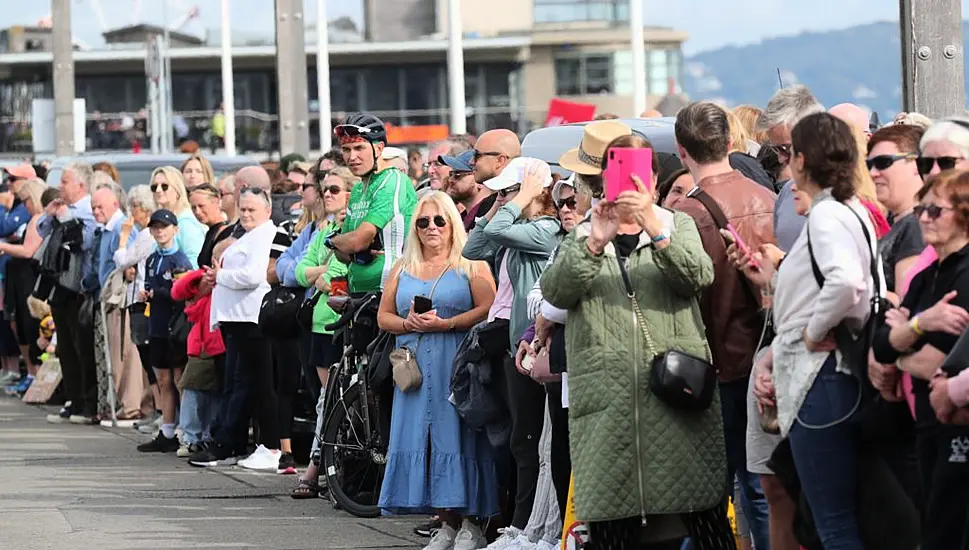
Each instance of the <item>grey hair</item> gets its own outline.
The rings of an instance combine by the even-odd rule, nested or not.
[[[152,214],[157,209],[154,198],[154,194],[152,193],[149,185],[135,185],[128,191],[127,204],[129,210],[136,208],[141,208]]]
[[[110,174],[102,171],[94,171],[91,182],[93,187],[92,193],[105,188],[110,189],[114,194],[118,203],[119,207],[124,214],[128,214],[126,193],[122,187],[111,178]]]
[[[268,190],[265,190],[259,187],[253,187],[255,186],[244,189],[240,195],[240,203],[243,196],[250,195],[255,196],[261,200],[271,209],[272,207],[272,201]]]
[[[456,156],[471,149],[472,148],[466,140],[462,140],[450,138],[434,144],[428,151],[429,153],[435,149],[442,146],[446,147],[445,155],[450,156]],[[428,161],[431,162],[438,160],[429,158]]]
[[[958,117],[952,117],[934,123],[926,130],[921,139],[919,146],[919,150],[924,150],[929,143],[936,142],[947,142],[959,149],[964,158],[969,158],[969,119]]]
[[[79,162],[71,162],[64,168],[64,172],[69,172],[73,173],[80,183],[84,185],[85,189],[90,192],[92,190],[93,176],[94,172],[90,164]]]
[[[779,126],[785,126],[792,129],[802,118],[815,113],[824,112],[824,107],[815,97],[805,85],[797,85],[779,90],[769,100],[766,108],[761,115],[756,126],[757,131],[766,131]]]

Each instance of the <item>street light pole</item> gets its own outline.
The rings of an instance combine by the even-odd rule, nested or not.
[[[326,0],[317,0],[317,57],[316,61],[317,69],[318,102],[320,151],[322,155],[332,147],[331,124],[331,113],[329,81],[328,23],[326,12]]]
[[[643,0],[630,0],[629,15],[630,20],[633,86],[633,112],[632,116],[637,117],[647,109],[647,88],[646,59],[644,32],[644,13]]]
[[[448,41],[447,69],[449,80],[450,130],[451,134],[463,134],[467,133],[465,94],[465,85],[462,34],[462,25],[460,0],[448,0],[447,11]]]
[[[75,154],[74,133],[74,105],[75,89],[71,15],[71,0],[52,0],[53,83],[55,116],[55,153],[59,156],[69,156]]]
[[[960,0],[900,0],[900,33],[902,48],[902,82],[903,110],[920,113],[934,119],[956,115],[965,117],[965,78],[963,68],[962,17]]]
[[[236,156],[236,131],[234,107],[234,89],[230,7],[230,0],[221,0],[221,62],[222,96],[224,127],[225,154],[229,156]]]

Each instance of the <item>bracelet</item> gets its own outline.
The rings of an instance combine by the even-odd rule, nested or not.
[[[455,323],[453,319],[452,317],[452,319],[448,319],[448,330],[450,331],[454,331],[455,329]]]
[[[909,325],[910,329],[919,337],[924,336],[925,332],[920,328],[919,323],[919,317],[915,316],[910,320]]]
[[[401,317],[402,325],[402,333],[406,333],[408,332],[406,328],[406,320],[402,318]]]

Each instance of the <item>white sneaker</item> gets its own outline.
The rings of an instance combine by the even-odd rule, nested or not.
[[[520,539],[529,540],[524,535],[521,530],[513,527],[507,527],[501,530],[502,535],[487,547],[488,550],[516,550],[520,548]]]
[[[535,550],[557,550],[561,548],[561,544],[560,541],[551,542],[545,539],[541,539],[535,546]]]
[[[458,532],[454,540],[453,550],[477,550],[486,547],[487,541],[482,532],[481,528],[467,519],[464,519],[461,528]]]
[[[179,448],[176,453],[176,456],[180,458],[186,458],[191,455],[190,444],[181,443]]]
[[[278,468],[279,460],[282,454],[280,450],[270,450],[260,444],[250,456],[238,462],[238,465],[244,468],[255,470],[272,470],[274,473]]]
[[[453,528],[445,523],[441,527],[430,541],[429,544],[424,547],[424,550],[453,550],[455,547],[456,532]]]

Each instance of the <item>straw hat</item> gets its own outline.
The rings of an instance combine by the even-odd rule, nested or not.
[[[607,146],[616,138],[632,134],[631,128],[625,124],[612,120],[603,120],[590,123],[584,126],[583,136],[579,147],[569,150],[559,158],[559,165],[566,169],[584,175],[597,175],[602,173],[602,159]]]

